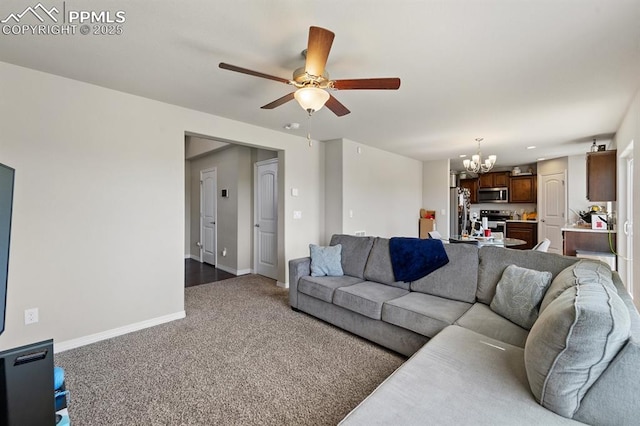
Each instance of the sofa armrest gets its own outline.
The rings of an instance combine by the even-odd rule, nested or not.
[[[608,367],[587,392],[581,402],[579,408],[573,418],[588,424],[609,425],[625,425],[636,424],[640,415],[640,406],[637,400],[640,389],[640,374],[637,369],[640,362],[640,343],[632,336],[625,346],[620,351]]]
[[[311,261],[310,257],[305,257],[303,258],[293,259],[289,261],[289,300],[291,308],[297,308],[298,295],[298,291],[297,289],[299,280],[301,277],[310,275],[310,265]]]

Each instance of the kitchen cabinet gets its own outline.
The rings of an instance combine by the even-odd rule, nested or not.
[[[569,256],[576,256],[576,250],[595,252],[611,253],[611,247],[616,247],[616,233],[612,231],[600,231],[587,229],[581,230],[577,229],[575,230],[563,230],[563,254]]]
[[[459,182],[460,187],[469,189],[470,195],[470,204],[478,204],[477,196],[478,198],[478,181],[477,177],[472,179],[460,179],[460,184]]]
[[[592,201],[602,202],[609,201],[616,201],[616,170],[617,150],[608,151],[590,152],[586,155],[587,169],[587,200]]]
[[[490,173],[481,174],[478,179],[480,188],[485,188],[508,187],[509,183],[510,172],[492,172]]]
[[[509,202],[514,203],[537,203],[537,175],[529,175],[525,176],[513,176],[510,178],[509,189],[510,187],[509,196]]]
[[[526,244],[512,247],[510,248],[525,250],[530,250],[538,243],[537,229],[538,225],[537,222],[517,222],[507,221],[506,226],[506,237],[520,239],[526,241]]]

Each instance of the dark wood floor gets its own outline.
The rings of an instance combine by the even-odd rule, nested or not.
[[[219,281],[235,277],[233,274],[226,272],[206,263],[201,263],[192,259],[185,259],[185,287],[189,287],[212,282]]]

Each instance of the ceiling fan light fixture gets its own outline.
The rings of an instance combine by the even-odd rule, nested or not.
[[[304,87],[297,90],[294,94],[296,100],[302,108],[310,114],[321,109],[330,97],[329,93],[326,91],[317,87],[309,86],[311,87]]]

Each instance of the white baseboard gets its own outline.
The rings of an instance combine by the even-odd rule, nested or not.
[[[126,334],[148,328],[179,319],[185,318],[186,314],[184,310],[178,312],[128,325],[98,333],[58,343],[54,341],[54,353],[57,353],[76,348]]]
[[[185,259],[191,259],[196,261],[201,262],[201,261],[200,257],[192,254],[190,255],[185,255]]]
[[[283,283],[279,281],[276,281],[277,288],[278,287],[288,289],[289,287],[288,283]]]
[[[253,269],[242,269],[238,270],[224,265],[219,264],[214,266],[216,267],[216,268],[221,270],[232,274],[236,276],[244,275],[253,273]]]

